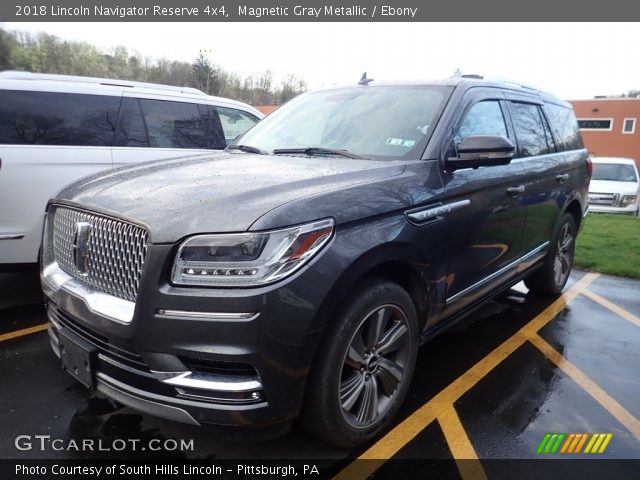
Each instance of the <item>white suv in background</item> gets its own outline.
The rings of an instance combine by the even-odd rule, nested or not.
[[[589,189],[589,208],[591,212],[612,213],[622,213],[638,215],[639,209],[640,185],[640,178],[636,163],[633,159],[623,158],[593,157],[593,174]]]
[[[46,201],[64,186],[72,181],[95,172],[125,164],[195,154],[224,149],[230,141],[247,130],[263,117],[259,111],[246,104],[228,99],[210,96],[196,89],[118,80],[6,71],[0,74],[0,266],[35,263],[40,245]]]

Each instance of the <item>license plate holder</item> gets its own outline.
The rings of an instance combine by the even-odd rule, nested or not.
[[[95,390],[95,367],[97,356],[97,349],[92,345],[67,328],[63,328],[58,332],[60,351],[60,357],[63,369],[69,373],[81,383],[91,390]]]

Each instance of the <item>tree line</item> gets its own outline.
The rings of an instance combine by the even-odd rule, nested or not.
[[[297,75],[290,73],[277,80],[273,72],[268,70],[260,74],[244,76],[226,70],[221,66],[212,62],[201,53],[192,63],[161,58],[157,59],[130,52],[123,46],[114,47],[105,53],[90,43],[64,40],[56,36],[45,33],[11,32],[0,29],[0,70],[15,70],[44,73],[87,76],[147,82],[179,86],[195,87],[208,94],[231,98],[253,105],[279,105],[307,90],[306,82]]]

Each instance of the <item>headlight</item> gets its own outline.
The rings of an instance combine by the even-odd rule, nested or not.
[[[334,222],[331,218],[285,229],[266,232],[235,234],[200,235],[189,238],[181,245],[174,263],[172,278],[173,283],[181,285],[220,286],[253,286],[266,284],[281,279],[299,269],[315,255],[330,239],[334,229]]]
[[[637,195],[623,195],[620,200],[620,207],[626,207],[635,203],[637,199]]]

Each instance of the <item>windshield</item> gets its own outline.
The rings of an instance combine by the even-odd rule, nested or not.
[[[626,182],[637,182],[636,171],[632,165],[624,164],[613,164],[593,163],[593,173],[592,180],[598,180],[619,181]]]
[[[439,86],[364,86],[315,92],[299,96],[267,117],[236,142],[271,153],[275,150],[306,149],[313,147],[346,151],[354,155],[370,158],[420,158],[437,119],[452,88]],[[316,150],[315,154],[322,154],[321,150]],[[332,154],[327,150],[323,154]]]

